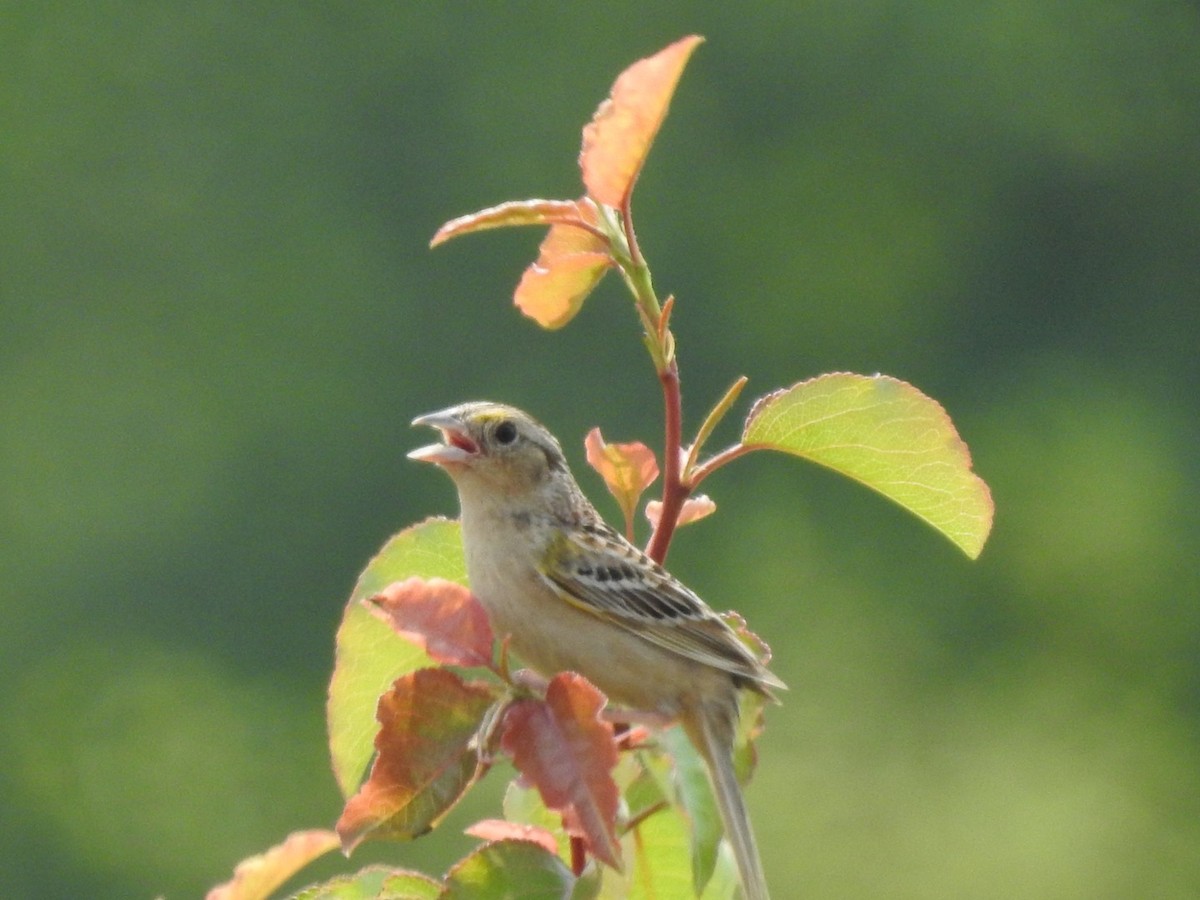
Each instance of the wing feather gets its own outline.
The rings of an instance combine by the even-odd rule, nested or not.
[[[697,595],[606,525],[598,524],[561,535],[540,574],[564,601],[609,621],[642,638],[669,651],[741,677],[761,687],[781,685],[728,626]]]

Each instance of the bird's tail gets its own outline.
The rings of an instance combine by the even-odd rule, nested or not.
[[[683,723],[692,741],[705,759],[725,832],[733,851],[745,900],[770,900],[763,869],[752,827],[733,765],[732,748],[735,711],[731,715],[719,708],[705,706],[684,717]]]

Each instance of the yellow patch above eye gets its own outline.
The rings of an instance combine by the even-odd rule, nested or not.
[[[486,424],[512,418],[511,412],[506,410],[497,408],[497,409],[482,410],[475,414],[473,418],[478,422],[482,424]]]

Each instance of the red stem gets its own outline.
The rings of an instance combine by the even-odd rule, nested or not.
[[[681,396],[677,364],[673,359],[659,375],[663,388],[665,412],[664,473],[661,516],[646,553],[660,565],[665,560],[681,508],[691,490],[682,483],[680,475],[682,428]]]
[[[757,448],[738,443],[716,454],[701,464],[694,467],[689,480],[691,489],[695,490],[701,482],[719,468],[737,458]]]

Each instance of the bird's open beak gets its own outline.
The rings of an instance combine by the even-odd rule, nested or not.
[[[418,416],[412,421],[412,425],[432,427],[442,432],[443,443],[430,445],[408,452],[408,458],[444,466],[451,465],[465,465],[479,455],[479,445],[470,438],[460,419],[448,410]]]

